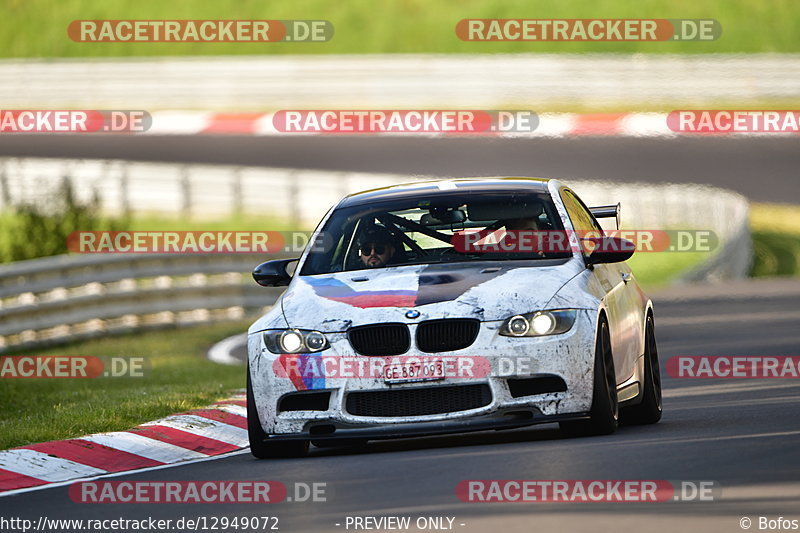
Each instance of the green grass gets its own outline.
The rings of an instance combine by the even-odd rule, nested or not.
[[[0,57],[111,57],[183,55],[409,53],[609,52],[620,53],[715,53],[800,52],[800,35],[797,31],[798,9],[796,0],[643,0],[635,2],[615,0],[465,0],[460,2],[440,0],[401,0],[332,2],[323,0],[298,0],[291,2],[260,0],[218,0],[213,2],[146,0],[133,1],[111,0],[5,0],[0,8]],[[495,43],[463,42],[456,37],[454,27],[462,18],[715,18],[723,27],[721,39],[710,42],[593,42],[517,42]],[[334,23],[334,38],[328,43],[74,43],[67,36],[67,25],[75,19],[326,19]]]
[[[660,252],[656,253],[636,253],[627,263],[633,271],[637,281],[646,291],[657,289],[665,286],[704,261],[710,258],[710,254],[705,252]]]
[[[750,276],[755,277],[792,276],[800,276],[800,205],[753,203],[750,208],[750,222],[754,254]],[[640,283],[648,289],[661,287],[707,258],[707,254],[696,252],[681,252],[677,253],[635,254],[628,262]]]
[[[155,331],[102,338],[66,345],[26,351],[8,351],[4,355],[76,355],[105,357],[118,356],[143,357],[147,359],[145,377],[78,379],[1,379],[0,390],[0,450],[31,443],[81,436],[91,433],[129,429],[139,424],[189,409],[201,407],[227,396],[231,390],[245,387],[245,374],[243,368],[216,364],[205,359],[205,352],[214,343],[227,336],[246,331],[248,322],[239,321],[217,324]]]
[[[780,276],[800,276],[800,206],[775,204],[756,204],[751,207],[751,215],[750,219],[754,248],[754,263],[750,274],[755,277]]]

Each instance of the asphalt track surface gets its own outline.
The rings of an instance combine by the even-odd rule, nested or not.
[[[539,138],[519,139],[386,137],[364,136],[278,136],[198,135],[5,135],[0,138],[0,156],[87,158],[117,158],[134,160],[256,165],[296,168],[399,173],[436,176],[528,176],[653,182],[704,183],[735,190],[755,201],[798,203],[800,194],[797,178],[800,167],[800,136],[643,138],[623,137]]]
[[[131,519],[212,516],[279,516],[280,531],[345,531],[346,516],[454,516],[455,531],[617,531],[624,528],[642,531],[740,531],[739,519],[750,516],[756,530],[758,516],[800,518],[800,380],[693,380],[664,377],[665,401],[663,419],[658,425],[620,428],[615,435],[580,439],[564,439],[553,424],[524,429],[371,443],[364,449],[314,449],[308,458],[259,461],[246,454],[199,463],[112,478],[116,480],[164,481],[185,480],[278,480],[292,489],[294,482],[326,482],[327,502],[201,505],[193,504],[78,504],[71,501],[64,486],[0,498],[0,516],[36,519],[41,515],[51,518]],[[680,355],[790,355],[798,353],[800,281],[747,282],[727,287],[687,288],[654,295],[658,342],[663,366],[668,357]],[[465,503],[456,498],[455,487],[463,479],[622,479],[715,481],[722,489],[715,501],[648,503]]]
[[[69,499],[66,486],[0,497],[0,517],[110,519],[259,516],[278,516],[280,531],[346,531],[346,516],[411,516],[454,516],[454,531],[588,531],[743,531],[739,520],[747,516],[759,532],[759,517],[800,519],[800,380],[694,380],[670,378],[663,370],[666,359],[680,355],[797,355],[800,350],[800,280],[778,280],[675,289],[653,295],[665,393],[664,417],[657,426],[623,427],[614,435],[581,439],[564,439],[553,424],[516,430],[369,443],[364,449],[314,449],[308,458],[258,461],[248,454],[112,478],[116,480],[277,480],[292,488],[295,482],[326,483],[327,502],[285,502],[268,505],[238,504],[77,504]],[[553,151],[574,147],[572,163],[564,159],[562,167],[548,159],[553,174],[608,177],[616,162],[622,175],[659,181],[665,176],[712,176],[703,181],[733,188],[759,200],[796,201],[798,188],[793,170],[798,162],[797,144],[756,139],[743,144],[713,140],[704,144],[725,152],[715,163],[702,146],[672,145],[667,152],[693,151],[706,164],[688,175],[679,171],[694,167],[690,161],[671,161],[669,168],[647,165],[648,153],[636,155],[639,164],[615,157],[613,147],[634,157],[637,146],[656,149],[661,140],[586,140],[549,144]],[[456,498],[456,484],[465,479],[604,479],[714,481],[722,488],[713,501],[646,503],[465,503]],[[412,168],[451,174],[480,174],[491,166],[486,161],[469,173],[469,164],[494,151],[486,148],[449,161],[435,149],[425,150],[435,158],[398,147],[394,155],[359,147],[353,140],[339,139],[343,152],[307,144],[303,156],[281,153],[268,139],[243,139],[220,141],[214,153],[196,144],[193,159],[229,163],[234,156],[262,146],[265,152],[251,154],[246,163],[304,167],[413,172]],[[91,153],[62,153],[58,155],[128,157],[138,150],[143,159],[157,158],[138,144],[124,153],[122,141],[116,152],[105,145]],[[190,158],[187,140],[174,139],[175,145],[161,149],[162,161],[172,149],[173,159]],[[751,175],[758,160],[771,161],[773,170],[754,182]],[[519,174],[523,160],[497,167],[492,174]],[[607,150],[604,168],[591,172],[588,160],[601,158],[604,145]],[[284,150],[301,148],[295,139],[282,139]],[[771,154],[741,154],[758,146]],[[536,159],[520,147],[520,158]],[[508,152],[493,156],[502,164]],[[593,147],[593,155],[584,157],[586,147]],[[549,174],[535,169],[523,174]],[[528,140],[531,151],[541,150]],[[1,148],[8,151],[7,137]],[[662,153],[658,161],[670,159]]]

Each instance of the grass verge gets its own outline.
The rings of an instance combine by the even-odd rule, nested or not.
[[[754,253],[752,269],[749,274],[753,277],[800,276],[800,205],[755,203],[750,205],[750,222]],[[629,262],[638,280],[647,290],[661,287],[706,259],[708,254],[697,252],[668,253],[669,259],[665,261],[665,254],[635,254]]]
[[[665,286],[709,258],[711,254],[704,252],[662,252],[660,253],[637,253],[627,262],[633,271],[637,281],[645,291],[655,290]]]
[[[754,249],[754,261],[751,271],[751,276],[756,277],[781,276],[800,276],[800,206],[777,204],[752,204],[750,220]]]
[[[225,396],[233,389],[245,388],[244,368],[223,365],[205,360],[205,352],[214,343],[227,336],[245,331],[250,322],[238,321],[226,323],[147,332],[100,338],[67,345],[21,352],[10,350],[4,355],[76,355],[105,357],[118,356],[143,357],[147,359],[145,377],[77,379],[3,379],[0,388],[0,449],[38,442],[82,436],[90,433],[125,430],[140,424],[189,409],[205,406]]]

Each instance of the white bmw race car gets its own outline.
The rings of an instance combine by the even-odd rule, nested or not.
[[[466,178],[407,184],[347,195],[323,219],[300,258],[268,261],[254,269],[254,279],[263,286],[288,286],[273,308],[248,329],[247,409],[251,452],[258,458],[303,455],[311,442],[320,446],[379,439],[519,427],[556,421],[567,435],[609,434],[621,423],[652,424],[661,418],[661,387],[652,306],[625,262],[634,251],[631,242],[605,235],[596,218],[618,216],[618,206],[587,208],[574,192],[557,181],[531,178]],[[286,268],[297,260],[291,275]]]

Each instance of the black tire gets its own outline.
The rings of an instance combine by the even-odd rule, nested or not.
[[[247,373],[247,410],[248,432],[251,454],[258,459],[276,458],[299,457],[306,455],[309,447],[309,440],[267,442],[268,436],[263,430],[260,422],[255,404],[248,364]]]
[[[616,377],[611,347],[610,334],[607,320],[601,315],[596,338],[592,406],[589,419],[585,420],[566,421],[558,423],[564,436],[574,437],[612,434],[618,428],[619,408],[616,385]]]
[[[661,419],[662,413],[662,393],[659,361],[655,336],[653,315],[648,314],[646,324],[645,336],[644,373],[643,395],[641,403],[622,409],[622,422],[627,425],[641,425],[657,423]]]

